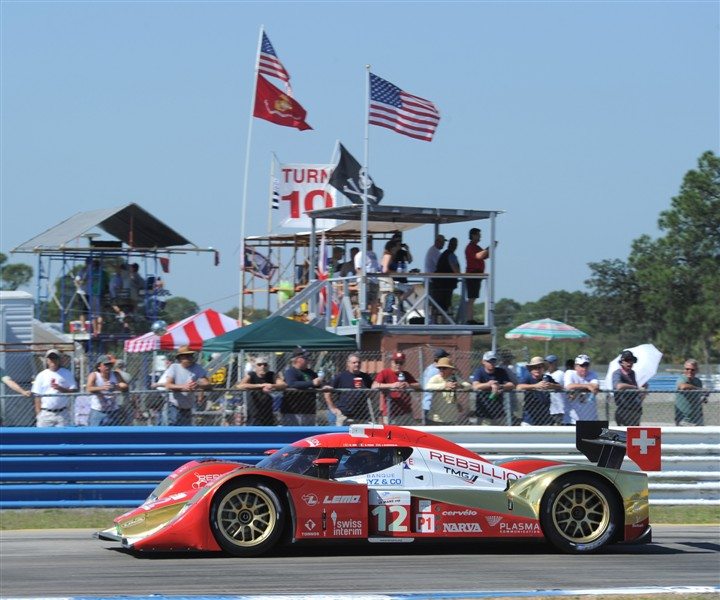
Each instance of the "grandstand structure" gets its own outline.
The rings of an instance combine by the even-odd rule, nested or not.
[[[13,249],[13,253],[34,255],[36,259],[36,319],[56,321],[60,330],[68,334],[76,341],[81,342],[89,354],[104,352],[106,347],[147,331],[158,318],[170,293],[165,286],[163,276],[168,271],[172,256],[190,253],[206,252],[214,255],[214,263],[218,263],[217,251],[199,247],[135,203],[120,206],[77,213]],[[111,294],[110,283],[116,271],[126,282],[134,264],[139,278],[132,292],[125,286]]]

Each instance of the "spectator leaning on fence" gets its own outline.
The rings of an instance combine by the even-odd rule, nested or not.
[[[545,361],[543,357],[536,356],[526,365],[527,371],[519,380],[516,390],[524,392],[523,401],[523,424],[532,425],[550,425],[554,424],[550,414],[550,392],[562,390],[562,386],[556,383],[552,376],[545,372]]]
[[[494,351],[488,351],[483,354],[482,365],[475,370],[471,377],[472,387],[476,392],[476,413],[479,424],[490,425],[508,425],[504,402],[504,393],[512,390],[516,387],[512,382],[506,369],[497,366],[498,357]]]
[[[440,373],[437,364],[439,359],[449,357],[448,352],[443,349],[438,349],[434,351],[433,362],[426,367],[422,376],[422,389],[424,390],[422,402],[423,416],[424,422],[427,423],[429,418],[429,412],[432,404],[433,396],[433,392],[428,390],[428,383],[432,377]]]
[[[702,381],[697,377],[698,363],[695,359],[687,359],[684,364],[683,374],[678,379],[676,383],[677,392],[675,396],[675,425],[683,425],[700,426],[704,425],[703,404],[707,403],[708,393],[702,391]]]
[[[599,382],[597,374],[590,369],[591,361],[589,355],[581,354],[574,359],[574,369],[567,369],[564,376],[563,384],[566,391],[565,424],[574,424],[581,420],[598,420],[596,396],[599,391]]]
[[[396,351],[391,357],[392,367],[381,370],[377,375],[372,387],[381,390],[380,409],[384,424],[411,425],[422,420],[419,409],[416,415],[413,405],[411,390],[421,390],[420,384],[410,372],[404,370],[406,358],[404,352]]]
[[[278,392],[285,389],[287,385],[281,376],[270,370],[268,356],[259,356],[254,359],[251,369],[247,371],[241,382],[236,385],[237,389],[249,391],[247,402],[247,425],[262,426],[271,426],[276,424],[273,408],[273,401],[272,392]]]
[[[357,354],[352,354],[347,358],[346,369],[336,374],[328,385],[323,387],[325,400],[329,411],[328,420],[330,425],[342,425],[349,421],[366,423],[370,421],[371,413],[369,404],[373,400],[367,391],[360,391],[370,389],[373,383],[372,377],[361,370],[361,357]]]
[[[642,414],[642,405],[645,395],[640,389],[647,388],[647,384],[641,388],[637,383],[636,376],[633,366],[638,360],[630,350],[624,350],[619,357],[620,367],[612,373],[612,383],[616,408],[615,420],[618,426],[639,426]]]
[[[212,389],[212,384],[208,381],[206,370],[196,363],[196,353],[188,346],[181,346],[176,353],[176,362],[171,365],[162,377],[164,380],[163,387],[170,392],[167,407],[167,424],[173,426],[185,426],[192,425],[192,411],[198,400],[198,391]]]
[[[38,427],[62,427],[71,425],[70,398],[66,394],[78,392],[78,386],[74,376],[69,370],[61,366],[61,353],[55,349],[49,349],[45,355],[46,369],[38,373],[32,385],[31,391],[35,398],[36,423]]]
[[[456,373],[456,367],[452,365],[448,357],[442,357],[437,362],[438,374],[434,375],[428,382],[426,388],[434,391],[429,417],[428,424],[439,425],[454,425],[467,423],[469,411],[469,399],[467,393],[462,393],[471,389],[471,384],[460,379]]]
[[[123,413],[118,402],[118,393],[127,391],[129,387],[120,374],[114,370],[114,361],[109,355],[101,355],[96,362],[96,369],[87,376],[86,391],[93,395],[91,399],[89,421],[89,426],[101,426],[122,425],[121,417]]]
[[[308,366],[309,354],[299,346],[293,353],[291,364],[284,372],[284,379],[287,387],[283,395],[281,407],[281,425],[296,426],[302,426],[315,425],[317,412],[316,401],[317,389],[322,386],[323,378]]]

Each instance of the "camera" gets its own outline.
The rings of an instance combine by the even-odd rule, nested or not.
[[[551,375],[546,373],[546,374],[543,375],[542,380],[548,383],[556,383],[552,376]]]

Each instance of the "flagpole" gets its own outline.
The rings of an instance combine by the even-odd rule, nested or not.
[[[367,313],[367,280],[368,240],[368,186],[363,186],[361,224],[361,239],[362,253],[364,263],[362,267],[363,271],[363,276],[360,281],[359,295],[361,316]],[[364,158],[363,158],[365,174],[368,174],[369,146],[369,104],[370,92],[369,77],[371,65],[366,64],[366,99],[365,120],[364,143]]]
[[[238,308],[238,322],[241,327],[244,325],[244,308],[245,276],[245,240],[247,205],[247,194],[249,174],[249,167],[254,107],[257,90],[257,80],[259,72],[259,59],[264,28],[262,24],[259,34],[250,104],[248,132],[246,146],[246,152],[243,183],[243,190],[241,216],[241,224],[240,231],[241,237],[240,250],[240,274]]]

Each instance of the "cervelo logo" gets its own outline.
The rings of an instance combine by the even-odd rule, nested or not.
[[[327,494],[324,498],[323,504],[355,504],[360,502],[360,495],[343,495],[327,496]]]
[[[478,512],[470,509],[466,509],[464,510],[451,510],[443,511],[442,514],[444,516],[476,516]]]
[[[443,533],[481,533],[482,529],[478,523],[443,523]]]

